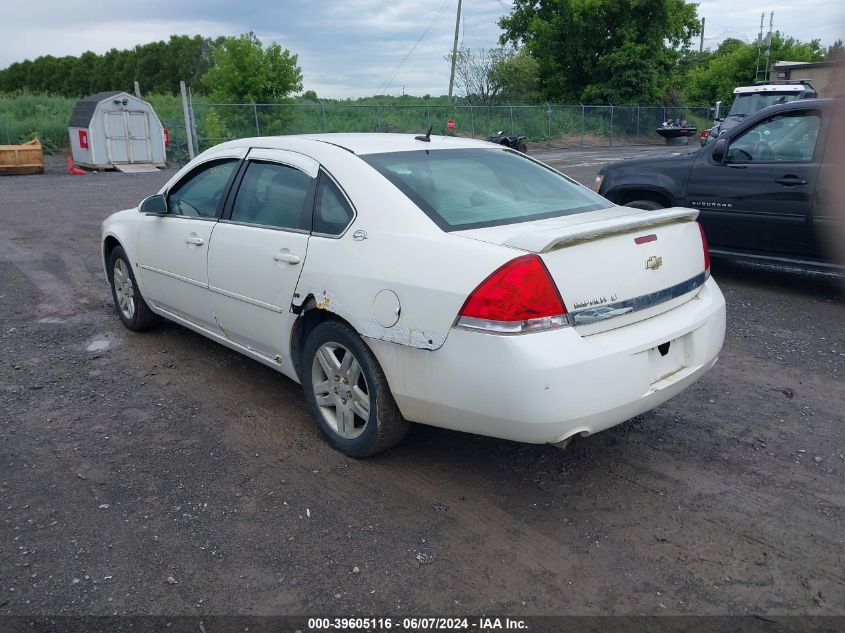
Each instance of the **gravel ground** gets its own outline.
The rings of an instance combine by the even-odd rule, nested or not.
[[[0,614],[405,614],[409,613],[588,614],[845,614],[844,508],[845,304],[837,282],[826,277],[714,263],[714,273],[728,300],[728,335],[719,364],[695,386],[659,408],[603,433],[577,441],[566,451],[417,426],[399,448],[367,462],[348,459],[324,445],[306,414],[300,388],[283,376],[180,327],[168,324],[144,335],[127,332],[115,316],[99,258],[99,223],[114,209],[130,207],[163,184],[169,174],[66,176],[61,156],[49,161],[47,175],[0,179]],[[599,164],[637,148],[537,153],[590,184]]]

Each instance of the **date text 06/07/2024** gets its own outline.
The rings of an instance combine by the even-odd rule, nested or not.
[[[527,626],[524,620],[513,618],[483,617],[473,618],[459,617],[455,618],[447,617],[406,617],[402,618],[380,617],[354,617],[348,618],[341,617],[337,618],[308,618],[308,629],[313,631],[326,630],[339,630],[343,631],[364,630],[372,631],[377,630],[389,630],[393,629],[411,631],[436,630],[471,630],[478,631],[515,630],[525,630]]]

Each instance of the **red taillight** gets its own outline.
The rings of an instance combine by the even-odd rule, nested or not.
[[[709,131],[707,130],[702,130],[700,134],[700,138],[704,139],[709,137]]]
[[[170,139],[169,132],[168,128],[163,128],[163,130],[164,142],[165,146],[169,146],[170,142]]]
[[[542,261],[537,255],[526,255],[510,261],[495,271],[472,292],[460,312],[457,325],[469,328],[502,333],[519,333],[559,327],[568,325],[565,306],[549,273]]]
[[[710,271],[710,254],[706,236],[704,229],[699,221],[698,226],[700,232],[702,244],[704,260],[705,275],[709,277]]]

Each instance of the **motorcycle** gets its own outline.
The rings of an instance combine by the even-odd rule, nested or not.
[[[488,136],[486,140],[489,142],[505,146],[516,150],[522,153],[527,153],[526,135],[504,135],[503,131],[499,130],[495,135]]]

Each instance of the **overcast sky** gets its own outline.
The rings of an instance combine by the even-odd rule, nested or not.
[[[101,53],[111,48],[130,48],[137,44],[166,38],[171,34],[200,34],[213,37],[255,31],[264,43],[276,41],[297,54],[304,76],[304,87],[326,97],[364,96],[378,93],[401,94],[403,90],[414,95],[447,93],[449,65],[443,58],[451,49],[457,0],[167,0],[144,0],[131,3],[111,0],[26,0],[4,2],[0,24],[0,68],[21,60],[42,55],[77,55],[87,50]],[[701,0],[698,15],[706,18],[705,45],[713,46],[726,37],[738,37],[750,42],[756,38],[762,12],[775,11],[775,28],[803,40],[819,38],[825,46],[845,36],[845,1],[835,0]],[[509,11],[509,0],[464,0],[460,41],[471,48],[495,46],[500,33],[496,20]],[[429,26],[428,32],[401,68],[396,69]]]

